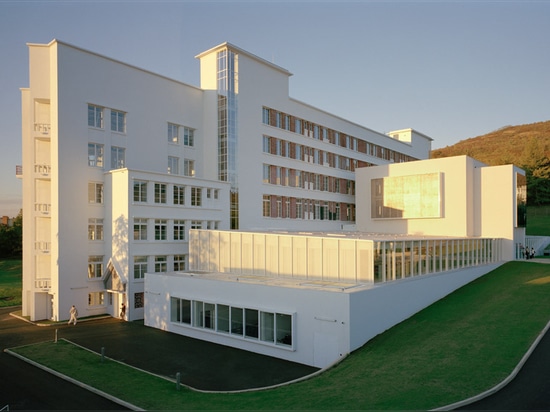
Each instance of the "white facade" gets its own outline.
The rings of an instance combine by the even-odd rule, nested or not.
[[[525,227],[518,220],[519,206],[526,201],[526,187],[525,172],[519,168],[512,165],[496,166],[490,167],[465,155],[449,158],[435,159],[360,169],[356,171],[357,194],[356,199],[357,205],[365,212],[357,215],[357,230],[365,232],[436,236],[450,236],[474,238],[503,238],[501,254],[502,260],[512,260],[517,258],[518,245],[525,244]],[[376,188],[374,181],[380,182]],[[375,190],[383,190],[378,195]],[[394,196],[388,196],[392,191]]]
[[[188,253],[187,237],[174,234],[182,228],[249,229],[337,230],[355,223],[355,167],[428,158],[432,139],[410,129],[384,135],[288,97],[288,71],[227,43],[200,54],[201,85],[197,88],[55,40],[48,44],[29,44],[29,87],[22,89],[23,194],[24,238],[23,315],[36,319],[67,320],[69,308],[75,303],[81,316],[108,313],[117,317],[121,303],[127,303],[126,319],[143,317],[143,273],[185,269]],[[181,205],[173,191],[181,188],[185,199]],[[147,200],[137,200],[144,189]]]

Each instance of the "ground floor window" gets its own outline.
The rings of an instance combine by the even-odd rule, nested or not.
[[[141,293],[135,293],[134,296],[134,308],[138,309],[139,308],[143,308],[144,306],[144,292],[139,292]]]
[[[274,312],[264,311],[252,308],[246,308],[186,299],[171,296],[170,303],[170,318],[171,322],[179,323],[197,328],[212,330],[218,333],[246,339],[256,340],[267,343],[290,347],[293,343],[292,315]]]
[[[103,292],[93,292],[88,294],[88,306],[100,306],[104,305],[104,301],[105,293]]]

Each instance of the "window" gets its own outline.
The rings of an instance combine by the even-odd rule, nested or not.
[[[143,279],[145,274],[147,271],[147,256],[134,256],[134,279]]]
[[[174,258],[174,271],[182,271],[186,270],[186,255],[175,255]]]
[[[103,108],[95,105],[88,104],[88,126],[90,127],[99,128],[103,128]]]
[[[134,240],[147,240],[147,219],[139,218],[135,218],[134,221]]]
[[[157,273],[162,272],[166,272],[167,270],[167,257],[165,256],[155,256],[155,272]]]
[[[270,123],[270,109],[264,107],[262,111],[262,122],[267,125],[271,124]]]
[[[173,204],[178,205],[184,205],[185,203],[185,186],[181,186],[175,185],[173,187]]]
[[[246,308],[245,311],[245,337],[254,338],[258,339],[258,327],[259,323],[258,318],[258,310]]]
[[[125,148],[113,146],[111,148],[111,169],[117,169],[124,168],[125,166]]]
[[[191,229],[202,229],[202,221],[201,221],[193,220],[195,221],[191,221]]]
[[[194,160],[185,159],[184,160],[184,169],[183,174],[186,176],[188,176],[193,177],[195,174]]]
[[[104,305],[104,292],[93,292],[88,294],[88,306],[100,306]]]
[[[123,112],[115,110],[111,110],[111,130],[117,132],[121,133],[125,133],[125,120],[126,114]]]
[[[263,135],[263,152],[266,153],[270,153],[271,149],[271,138],[268,136]]]
[[[185,240],[185,221],[183,220],[174,220],[173,233],[173,239],[176,240]]]
[[[231,307],[230,314],[231,312],[231,334],[238,335],[242,336],[244,328],[243,327],[243,309],[238,307]]]
[[[103,183],[89,182],[88,185],[88,197],[89,203],[102,204],[103,202]]]
[[[263,195],[263,217],[270,217],[271,213],[270,195]]]
[[[163,219],[156,219],[155,222],[155,240],[167,240],[167,220]]]
[[[88,143],[88,166],[92,167],[96,167],[103,168],[103,145],[94,143]]]
[[[194,206],[201,206],[202,203],[201,200],[202,193],[202,189],[197,187],[192,187],[191,190],[191,205]]]
[[[170,320],[173,322],[184,323],[190,325],[191,323],[191,302],[190,300],[175,298],[177,297],[171,297],[170,302],[171,315]]]
[[[159,183],[155,183],[155,197],[154,199],[155,203],[161,203],[165,204],[166,202],[166,195],[167,185],[165,184]]]
[[[186,127],[184,127],[184,137],[183,135],[184,141],[184,145],[186,146],[193,147],[194,145],[194,130],[190,128]]]
[[[178,157],[168,156],[168,171],[167,169],[168,174],[175,174],[175,175],[179,174],[179,159]]]
[[[229,333],[230,329],[230,314],[229,312],[230,308],[228,305],[224,305],[218,304],[216,313],[217,315],[217,331],[223,333]]]
[[[248,308],[234,307],[224,304],[218,304],[200,301],[196,301],[175,297],[170,297],[170,322],[175,322],[198,328],[210,329],[222,334],[230,334],[236,337],[258,340],[265,343],[280,346],[292,346],[292,315],[280,313],[260,311],[256,309]]]
[[[88,240],[103,240],[103,219],[95,218],[89,218],[88,227]]]
[[[214,198],[216,201],[219,197],[219,189],[214,189],[213,194],[214,194]]]
[[[102,276],[103,272],[103,256],[89,256],[88,261],[88,278],[90,279],[99,278]]]
[[[168,142],[171,143],[178,144],[179,142],[179,126],[175,124],[168,123]]]
[[[136,309],[145,307],[144,306],[144,292],[134,293],[134,308]]]
[[[143,181],[134,181],[133,186],[133,198],[134,202],[147,202],[147,182]]]

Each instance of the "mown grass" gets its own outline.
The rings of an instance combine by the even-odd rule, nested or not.
[[[370,341],[335,367],[312,379],[275,389],[254,392],[227,394],[207,394],[184,389],[177,391],[174,384],[110,361],[101,364],[98,356],[64,343],[48,343],[18,348],[16,352],[145,409],[170,410],[310,410],[429,409],[446,405],[473,396],[490,388],[508,376],[550,318],[550,265],[528,262],[509,262],[496,270],[469,284]]]
[[[550,236],[550,206],[530,206],[527,210],[527,221],[526,234],[532,236]]]
[[[0,307],[19,306],[22,302],[22,263],[21,259],[2,259],[0,262]]]

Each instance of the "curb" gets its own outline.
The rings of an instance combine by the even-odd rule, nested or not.
[[[101,396],[116,403],[129,409],[135,411],[145,411],[145,409],[140,408],[132,404],[121,399],[115,397],[109,394],[98,389],[83,383],[68,376],[40,364],[11,351],[10,349],[4,349],[4,352],[16,357],[26,362],[47,372],[96,394]]]
[[[492,388],[484,392],[464,400],[438,408],[432,409],[429,411],[450,411],[470,404],[485,398],[499,391],[512,381],[517,375],[544,336],[550,328],[550,322],[548,322],[544,328],[539,334],[533,343],[508,377]]]

